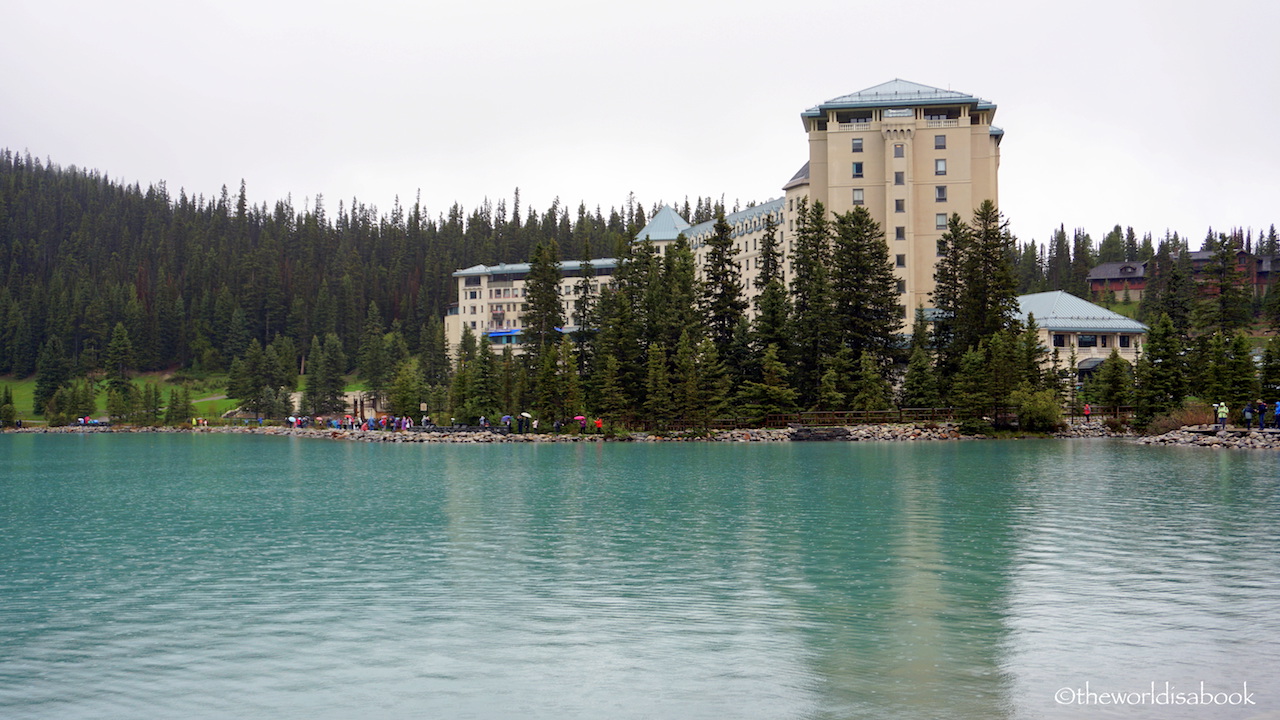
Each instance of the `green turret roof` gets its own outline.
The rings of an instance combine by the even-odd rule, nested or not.
[[[894,80],[830,100],[802,112],[802,117],[822,117],[827,110],[878,107],[894,107],[928,105],[974,105],[978,110],[995,109],[996,105],[986,100],[957,91],[946,90],[900,79]]]

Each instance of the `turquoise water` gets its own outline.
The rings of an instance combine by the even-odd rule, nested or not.
[[[1266,718],[1280,710],[1280,455],[1134,446],[1110,441],[770,444],[399,446],[220,435],[0,436],[0,717],[9,718],[1172,718]],[[1197,690],[1201,682],[1226,703],[1247,684],[1254,705],[1112,707],[1061,691]]]

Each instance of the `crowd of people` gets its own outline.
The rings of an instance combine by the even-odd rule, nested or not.
[[[1238,415],[1244,428],[1252,428],[1255,422],[1258,429],[1264,430],[1268,427],[1267,418],[1270,409],[1272,418],[1270,427],[1280,430],[1280,401],[1276,401],[1270,405],[1261,399],[1253,403],[1246,403]],[[1212,404],[1217,426],[1222,429],[1226,428],[1232,411],[1226,402]]]
[[[382,415],[368,418],[352,415],[345,415],[341,418],[329,417],[290,416],[285,419],[288,427],[297,429],[324,428],[357,431],[412,431],[416,428],[435,428],[436,424],[429,415],[423,415],[417,423],[410,416]],[[552,425],[552,433],[568,432],[575,424],[581,434],[595,433],[603,434],[604,419],[598,417],[591,421],[584,416],[577,416],[569,420],[555,420]],[[517,416],[506,415],[501,418],[501,426],[509,432],[515,432],[520,434],[540,432],[538,419],[531,417],[527,412]],[[486,416],[480,416],[476,424],[482,429],[491,430],[494,426]],[[456,418],[450,418],[448,427],[459,428]]]

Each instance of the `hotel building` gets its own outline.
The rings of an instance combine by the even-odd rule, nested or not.
[[[978,97],[898,79],[822,103],[800,114],[808,140],[808,158],[801,168],[782,186],[783,196],[726,216],[748,301],[757,293],[754,283],[760,264],[759,250],[767,219],[775,221],[786,279],[791,277],[790,264],[797,214],[803,202],[821,201],[832,216],[863,205],[883,229],[897,278],[904,324],[915,307],[929,307],[938,242],[952,212],[970,221],[973,209],[987,198],[998,204],[997,177],[1002,130],[991,125],[996,106]],[[519,345],[527,263],[468,267],[453,274],[458,283],[458,301],[446,317],[446,337],[451,347],[458,347],[464,326],[499,343]],[[689,241],[699,268],[705,264],[706,241],[713,233],[714,221],[692,225],[671,207],[661,207],[633,241],[651,240],[662,253],[682,235]],[[562,295],[566,301],[566,317],[573,326],[572,301],[582,273],[580,262],[562,262]],[[595,291],[613,275],[616,259],[591,260]]]

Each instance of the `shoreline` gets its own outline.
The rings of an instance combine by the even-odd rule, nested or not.
[[[302,429],[274,426],[153,427],[149,426],[78,426],[7,428],[4,433],[26,434],[147,433],[176,434],[230,434],[293,437],[373,443],[415,444],[575,443],[588,442],[928,442],[1006,439],[1067,439],[1112,438],[1125,439],[1134,444],[1244,450],[1280,450],[1280,431],[1262,432],[1233,427],[1219,432],[1208,426],[1191,426],[1154,436],[1138,436],[1128,432],[1114,433],[1099,422],[1076,424],[1053,434],[1002,438],[983,435],[966,436],[960,434],[956,423],[898,423],[832,427],[803,427],[720,430],[707,434],[632,432],[609,434],[530,433],[520,434],[468,429],[431,431],[370,431],[317,428]]]
[[[456,444],[614,442],[848,442],[871,441],[904,442],[931,442],[993,439],[983,435],[968,436],[959,434],[958,423],[887,423],[834,427],[802,427],[717,430],[705,435],[685,432],[660,433],[637,431],[611,434],[529,433],[520,434],[469,429],[426,431],[368,431],[325,428],[292,428],[276,426],[212,426],[208,427],[168,426],[76,426],[9,428],[5,433],[50,434],[120,433],[203,434],[232,434],[295,437],[364,442]],[[1027,437],[1060,438],[1130,437],[1125,434],[1114,434],[1099,422],[1071,426],[1068,430],[1050,435]]]

